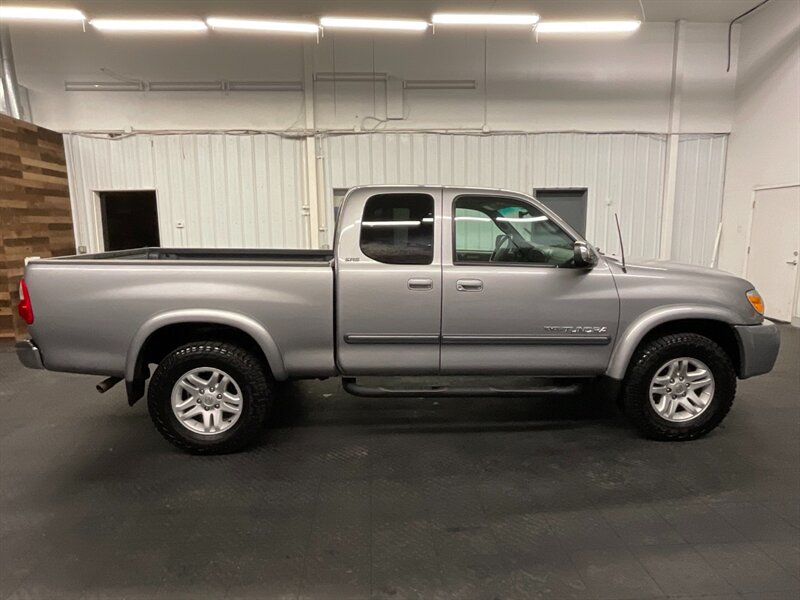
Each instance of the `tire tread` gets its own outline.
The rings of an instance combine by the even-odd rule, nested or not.
[[[242,348],[231,343],[210,340],[190,343],[180,347],[168,355],[158,366],[151,380],[148,392],[148,407],[151,418],[156,428],[166,440],[180,449],[193,454],[205,455],[224,454],[239,451],[251,445],[260,434],[270,408],[271,398],[272,378],[261,363],[253,354]],[[243,372],[253,393],[247,404],[248,412],[240,416],[240,423],[234,435],[213,444],[201,444],[179,435],[171,424],[169,400],[174,380],[173,372],[186,359],[210,355],[217,359],[221,358],[236,365],[239,370]]]
[[[646,343],[635,352],[628,369],[623,387],[622,404],[625,412],[636,428],[646,437],[657,440],[670,441],[690,441],[706,435],[720,424],[732,407],[736,391],[737,378],[733,364],[727,353],[713,340],[696,333],[675,333],[658,338]],[[714,373],[715,383],[715,393],[713,401],[717,406],[709,406],[708,410],[713,410],[712,414],[698,425],[685,427],[676,426],[660,419],[652,418],[649,403],[650,372],[656,362],[669,359],[668,354],[675,347],[692,347],[700,352],[699,358],[707,362],[709,357],[713,358],[714,365],[708,367],[718,371]]]

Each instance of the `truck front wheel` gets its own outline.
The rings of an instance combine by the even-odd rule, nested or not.
[[[731,408],[736,390],[736,375],[730,357],[716,342],[702,335],[691,333],[680,333],[665,336],[645,343],[634,354],[623,386],[622,401],[626,413],[642,434],[651,439],[676,441],[691,440],[703,436],[719,425]]]
[[[251,444],[260,433],[267,415],[271,393],[271,380],[260,360],[250,352],[233,344],[213,341],[204,341],[187,344],[168,354],[159,365],[151,380],[148,395],[148,408],[155,426],[166,439],[179,448],[197,454],[219,454],[237,451]]]

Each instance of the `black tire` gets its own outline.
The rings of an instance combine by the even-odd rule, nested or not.
[[[185,451],[196,454],[223,454],[241,450],[252,444],[261,432],[268,412],[271,399],[272,379],[262,361],[251,353],[234,344],[212,341],[201,341],[185,345],[170,353],[161,361],[151,379],[148,394],[148,407],[150,415],[158,431],[172,444]],[[182,376],[193,369],[203,367],[217,368],[229,374],[241,388],[242,405],[240,417],[229,429],[216,434],[205,435],[192,431],[179,422],[172,409],[171,398],[173,387]]]
[[[736,373],[730,357],[717,343],[702,335],[691,333],[679,333],[665,336],[642,344],[635,352],[628,369],[622,392],[622,405],[627,415],[642,434],[649,439],[672,441],[686,441],[698,438],[710,432],[719,425],[731,409],[736,391]],[[670,360],[683,357],[694,358],[703,362],[712,372],[714,379],[714,394],[706,409],[692,420],[678,423],[666,419],[659,415],[650,402],[650,385],[658,369]]]

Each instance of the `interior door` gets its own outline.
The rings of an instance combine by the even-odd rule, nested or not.
[[[445,241],[443,257],[443,300],[441,374],[494,374],[588,376],[602,373],[607,366],[618,324],[619,300],[610,270],[602,260],[593,269],[573,267],[573,238],[560,227],[554,214],[523,195],[515,196],[500,192],[469,195],[446,191],[443,199],[444,235],[451,237],[451,242]]]
[[[537,200],[555,213],[582,236],[586,236],[587,193],[587,189],[538,189],[534,194]]]
[[[441,217],[441,190],[409,193],[401,187],[398,191],[359,189],[350,194],[345,202],[341,222],[348,224],[339,228],[337,244],[337,354],[340,369],[347,375],[390,374],[438,374],[439,364],[441,309]]]
[[[134,191],[100,192],[99,197],[102,218],[104,249],[110,251],[146,247],[160,247],[160,241],[156,192],[151,191]]]
[[[747,278],[753,283],[764,298],[767,316],[786,321],[791,321],[798,282],[798,263],[800,251],[800,186],[789,186],[778,188],[757,190],[755,193],[747,268]]]

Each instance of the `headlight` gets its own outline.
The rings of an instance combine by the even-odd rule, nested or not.
[[[747,300],[759,315],[764,315],[764,302],[760,294],[755,290],[751,290],[746,293]]]

